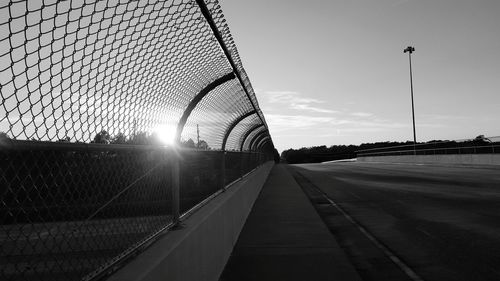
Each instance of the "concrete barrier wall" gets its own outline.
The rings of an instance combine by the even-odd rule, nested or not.
[[[182,281],[218,280],[225,266],[247,217],[273,166],[273,162],[268,162],[215,198],[196,212],[183,222],[183,226],[179,229],[167,232],[157,241],[128,264],[110,277],[107,281],[148,281],[167,280],[171,281],[184,280]]]
[[[356,161],[363,162],[376,162],[399,163],[435,163],[450,164],[473,165],[500,165],[500,154],[452,154],[448,155],[445,154],[441,155],[411,155],[389,156],[374,156],[358,157]]]

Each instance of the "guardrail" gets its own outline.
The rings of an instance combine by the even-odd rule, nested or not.
[[[406,155],[427,155],[450,154],[491,154],[500,153],[500,142],[496,141],[497,136],[496,138],[475,139],[471,139],[452,141],[433,142],[398,146],[375,148],[356,151],[357,157],[372,156]]]
[[[409,150],[384,151],[368,152],[357,152],[357,157],[370,156],[375,156],[398,155],[425,155],[448,154],[479,154],[496,153],[500,153],[500,144],[495,146],[480,146],[464,147],[448,148],[426,149],[419,149],[415,151],[413,149]]]
[[[217,0],[150,1],[108,0],[38,1],[13,0],[0,2],[0,158],[0,280],[88,280],[98,278],[149,243],[160,232],[173,226],[207,200],[223,191],[228,184],[274,157],[275,151],[268,127]]]

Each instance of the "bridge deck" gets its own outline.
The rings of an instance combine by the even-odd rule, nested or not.
[[[239,280],[337,280],[360,280],[359,276],[300,187],[283,165],[275,165],[244,226],[227,265],[220,279],[222,281]]]

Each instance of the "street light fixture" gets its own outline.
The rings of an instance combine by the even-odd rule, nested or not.
[[[416,155],[416,134],[415,123],[414,104],[413,92],[412,73],[411,59],[411,55],[415,50],[415,48],[411,46],[408,46],[405,50],[404,48],[404,53],[408,52],[409,54],[409,59],[410,79],[411,94],[412,112],[413,127],[414,147],[414,155]]]

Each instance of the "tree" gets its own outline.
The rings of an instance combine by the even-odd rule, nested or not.
[[[190,137],[190,139],[186,141],[181,143],[182,146],[184,147],[191,148],[195,148],[195,144],[193,140]]]
[[[9,139],[10,139],[10,138],[7,133],[3,132],[0,132],[0,140]]]
[[[486,142],[491,143],[491,140],[490,140],[483,135],[481,135],[477,136],[474,140],[474,142],[480,142],[478,143]]]
[[[105,130],[100,131],[102,132],[97,133],[95,137],[94,138],[93,143],[109,144],[110,142],[111,137],[109,133]]]
[[[210,148],[207,143],[206,141],[202,140],[200,140],[197,147],[200,149],[207,150],[211,149]]]
[[[114,144],[125,144],[127,142],[127,138],[126,137],[123,133],[119,132],[118,134],[111,139],[111,143]]]
[[[151,144],[151,142],[152,136],[150,135],[146,132],[139,132],[135,134],[134,134],[132,138],[131,138],[126,142],[128,143],[136,145],[142,145]]]

